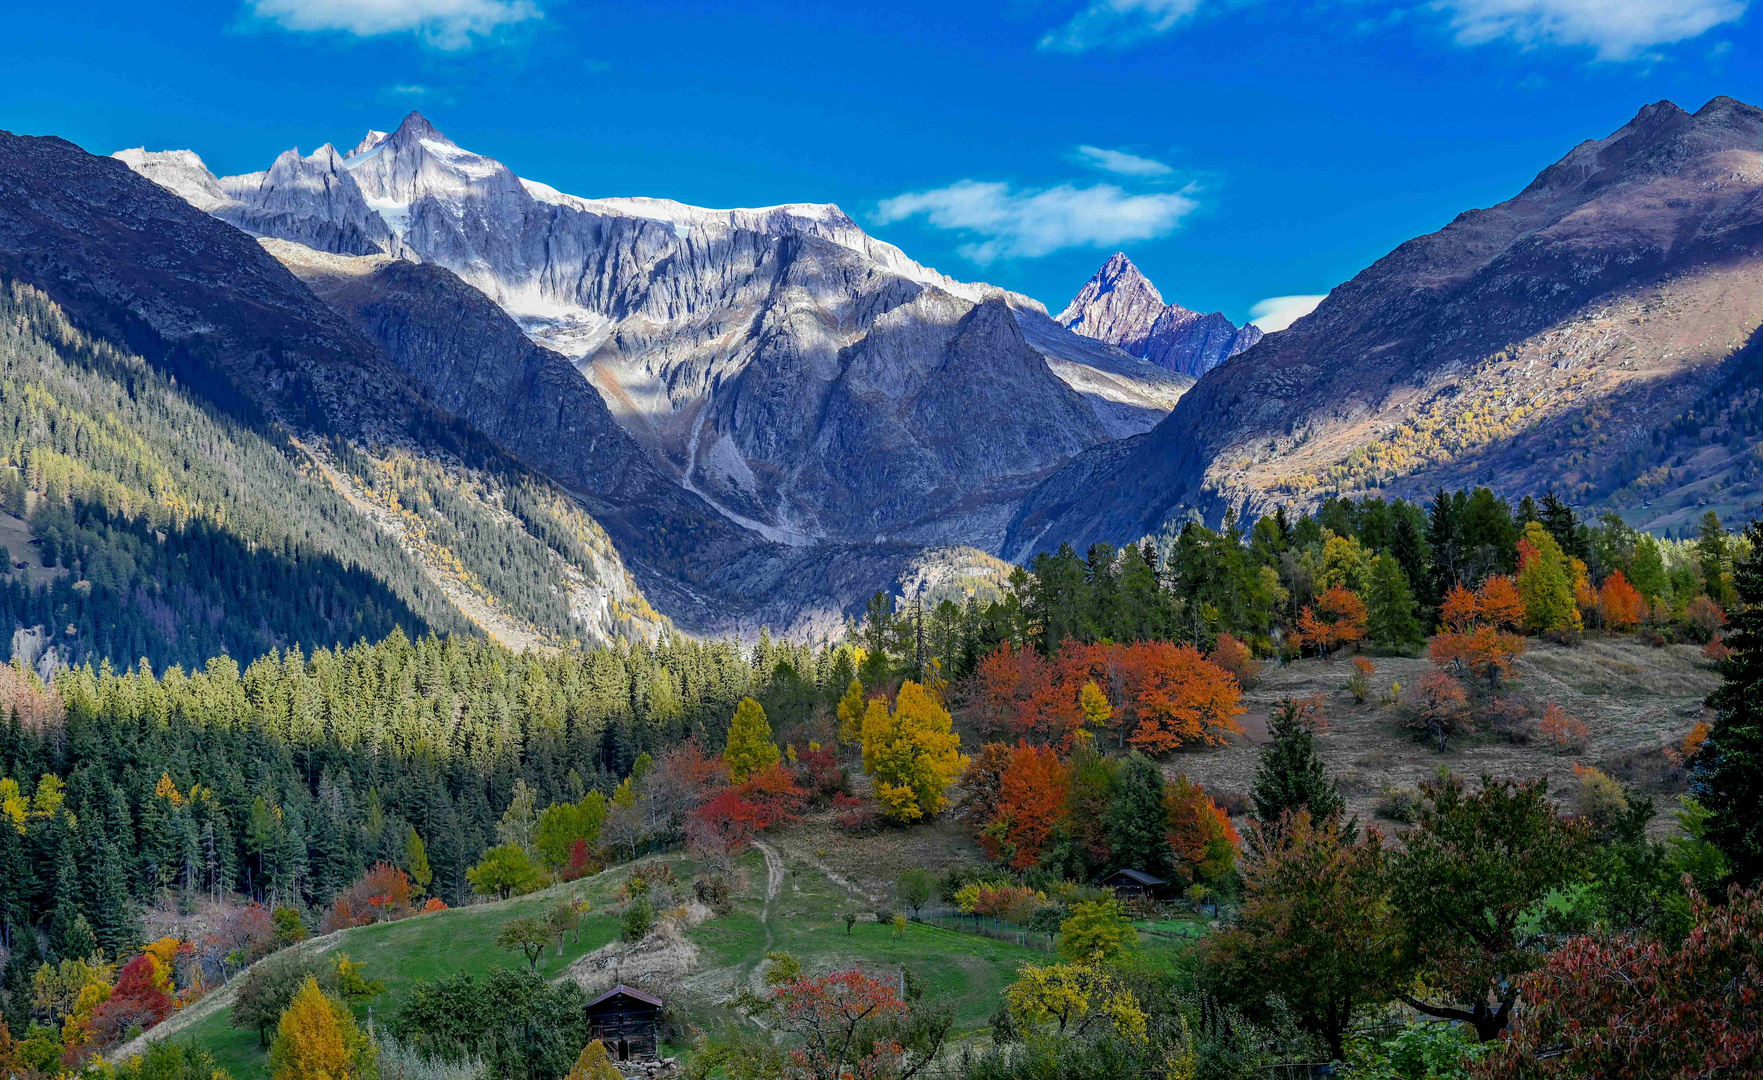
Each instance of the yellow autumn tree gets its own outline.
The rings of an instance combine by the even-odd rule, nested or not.
[[[602,1041],[596,1038],[585,1046],[565,1080],[622,1080],[624,1074],[612,1061]]]
[[[375,1080],[377,1073],[374,1047],[359,1028],[347,1007],[325,995],[313,977],[308,977],[280,1019],[277,1036],[269,1053],[273,1080]]]
[[[1113,713],[1112,707],[1106,696],[1093,681],[1086,681],[1079,694],[1079,706],[1084,718],[1083,727],[1079,733],[1086,736],[1095,731],[1104,730]]]
[[[959,751],[959,736],[952,731],[951,716],[935,693],[909,680],[902,685],[892,710],[881,698],[869,703],[862,720],[863,762],[865,771],[873,778],[876,797],[887,819],[904,823],[939,813],[947,803],[945,793],[969,762]]]
[[[771,728],[760,703],[748,696],[740,701],[731,720],[727,735],[727,743],[723,758],[728,767],[730,778],[736,783],[743,783],[754,774],[778,762],[781,754],[773,739]]]
[[[1148,1017],[1136,996],[1113,969],[1104,965],[1081,963],[1065,963],[1043,966],[1023,965],[1015,982],[1005,990],[1006,1005],[1019,1026],[1031,1030],[1050,1026],[1055,1037],[1081,1033],[1099,1021],[1110,1025],[1123,1040],[1140,1045],[1146,1042]]]
[[[837,706],[838,730],[838,740],[841,745],[847,746],[859,743],[861,738],[863,716],[867,706],[863,687],[860,681],[853,678]]]

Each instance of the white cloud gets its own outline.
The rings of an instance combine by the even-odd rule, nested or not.
[[[1445,15],[1459,45],[1473,46],[1505,39],[1527,48],[1544,45],[1591,47],[1601,61],[1649,59],[1651,49],[1695,38],[1716,27],[1739,20],[1751,0],[1430,0],[1429,8]],[[1174,30],[1211,0],[1087,0],[1086,6],[1063,25],[1043,35],[1041,49],[1072,52],[1127,45]],[[1225,5],[1242,6],[1257,0],[1222,0]],[[1403,12],[1401,5],[1392,6],[1392,14]],[[1360,20],[1365,25],[1375,25],[1375,20]],[[1364,10],[1357,2],[1352,10]]]
[[[1082,188],[1067,184],[1044,189],[1012,191],[1007,184],[963,180],[944,188],[901,195],[881,201],[878,221],[886,224],[921,215],[937,228],[966,232],[982,239],[959,248],[960,255],[980,264],[1007,257],[1036,257],[1069,247],[1103,247],[1158,237],[1173,231],[1199,204],[1186,193],[1130,194],[1106,182]]]
[[[245,0],[250,13],[293,31],[341,31],[365,37],[404,32],[412,33],[438,48],[453,50],[469,46],[474,37],[486,36],[505,26],[543,17],[542,11],[530,0]]]
[[[1086,7],[1062,26],[1045,34],[1039,44],[1042,49],[1075,52],[1083,52],[1097,47],[1126,45],[1143,38],[1167,32],[1196,11],[1204,0],[1090,0]]]
[[[1079,159],[1084,163],[1114,174],[1132,177],[1157,177],[1170,175],[1174,170],[1165,163],[1126,152],[1081,144],[1077,149]]]
[[[1644,56],[1649,48],[1692,39],[1715,27],[1741,18],[1749,0],[1437,0],[1434,6],[1451,13],[1451,25],[1460,44],[1475,45],[1505,38],[1527,47],[1544,44],[1592,47],[1600,60],[1628,60]]]
[[[1259,301],[1250,309],[1250,321],[1269,334],[1287,328],[1291,323],[1315,309],[1327,295],[1293,295],[1272,297]]]

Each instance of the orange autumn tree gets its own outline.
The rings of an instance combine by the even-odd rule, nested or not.
[[[1222,877],[1233,868],[1241,840],[1226,814],[1217,806],[1200,785],[1190,782],[1184,773],[1165,789],[1165,801],[1168,814],[1167,837],[1178,867],[1189,882],[1209,883]]]
[[[1008,862],[1013,869],[1024,870],[1036,865],[1064,815],[1070,774],[1054,749],[1018,742],[1000,776],[998,795],[990,820],[980,834],[980,842],[991,859]]]
[[[1123,661],[1125,690],[1136,726],[1128,742],[1148,754],[1166,753],[1187,744],[1221,745],[1228,736],[1242,733],[1235,717],[1246,711],[1240,705],[1241,691],[1234,678],[1190,645],[1161,642],[1141,642],[1124,648]]]
[[[1629,582],[1621,571],[1614,571],[1605,581],[1598,595],[1598,609],[1607,627],[1614,630],[1624,630],[1632,628],[1641,621],[1645,613],[1645,600]]]
[[[1323,657],[1330,660],[1338,648],[1365,640],[1369,617],[1368,610],[1358,596],[1344,586],[1337,584],[1326,591],[1318,600],[1314,608],[1306,606],[1301,612],[1292,638],[1301,650],[1310,647],[1316,648]]]
[[[1511,673],[1514,660],[1525,651],[1524,638],[1510,630],[1522,624],[1525,610],[1521,593],[1512,578],[1496,574],[1486,579],[1475,593],[1456,585],[1447,594],[1440,606],[1441,631],[1429,643],[1429,657],[1433,663],[1459,677],[1468,674],[1487,679],[1492,685]]]

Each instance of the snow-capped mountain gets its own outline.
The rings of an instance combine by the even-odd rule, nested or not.
[[[1166,304],[1158,291],[1124,253],[1115,253],[1085,285],[1057,318],[1059,324],[1079,334],[1111,344],[1136,357],[1144,358],[1168,370],[1195,378],[1259,341],[1264,333],[1252,323],[1237,327],[1221,313],[1200,314],[1176,304]]]
[[[581,198],[520,177],[500,162],[459,147],[414,112],[393,133],[371,132],[345,157],[328,146],[309,156],[285,152],[266,173],[216,179],[189,151],[117,155],[139,172],[244,230],[344,256],[384,255],[441,265],[493,299],[536,341],[574,360],[622,425],[680,485],[706,499],[731,520],[773,540],[800,546],[840,540],[958,541],[995,549],[1017,500],[1035,483],[1086,447],[1147,430],[1173,406],[1192,380],[1060,327],[1037,302],[987,285],[954,281],[869,235],[836,206],[818,203],[717,211],[651,198]]]

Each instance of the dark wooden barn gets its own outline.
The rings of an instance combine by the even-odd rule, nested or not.
[[[602,1041],[614,1061],[655,1060],[658,1056],[658,1041],[662,1000],[637,989],[620,984],[590,1002],[585,1009],[591,1037]]]
[[[1112,889],[1116,896],[1123,901],[1143,899],[1148,900],[1160,899],[1167,884],[1165,880],[1151,874],[1133,869],[1122,869],[1114,872],[1101,880],[1100,885]]]

